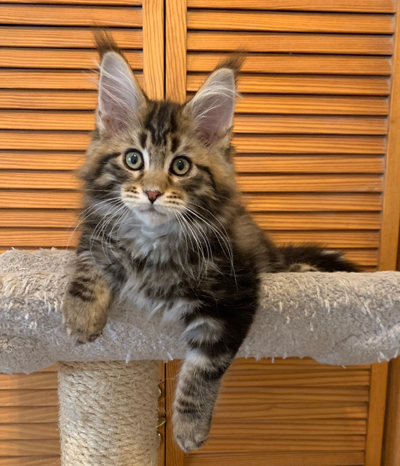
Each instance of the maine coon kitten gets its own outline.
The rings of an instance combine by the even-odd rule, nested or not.
[[[90,342],[98,337],[106,324],[108,307],[114,298],[124,297],[132,302],[132,306],[144,307],[150,312],[163,312],[165,319],[179,321],[188,347],[187,355],[181,371],[174,406],[173,422],[175,439],[184,451],[200,448],[207,438],[221,379],[246,336],[257,308],[260,274],[265,272],[321,270],[355,271],[355,267],[338,254],[313,247],[293,248],[277,248],[256,225],[242,205],[235,179],[231,141],[236,92],[235,78],[240,62],[234,60],[218,66],[190,102],[183,105],[167,101],[150,101],[139,87],[127,63],[112,40],[105,35],[98,37],[101,62],[96,126],[81,173],[85,191],[85,212],[76,268],[65,298],[63,312],[67,329],[80,343]]]

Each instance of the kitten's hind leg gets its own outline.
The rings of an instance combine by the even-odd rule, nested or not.
[[[80,343],[92,342],[100,335],[106,324],[107,318],[107,311],[109,307],[111,299],[111,293],[107,284],[93,260],[87,253],[82,253],[78,258],[76,270],[70,282],[65,296],[62,310],[64,323],[68,332]]]

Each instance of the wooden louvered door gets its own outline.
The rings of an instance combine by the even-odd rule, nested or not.
[[[400,146],[397,140],[398,126],[398,72],[396,21],[397,2],[393,0],[170,0],[166,4],[166,97],[183,101],[197,90],[207,75],[228,52],[244,48],[248,54],[239,83],[242,98],[237,104],[234,133],[238,179],[245,201],[257,222],[279,243],[315,241],[344,251],[347,257],[356,261],[367,271],[395,269],[399,227]],[[172,441],[171,421],[167,420],[167,464],[177,466],[207,465],[252,466],[380,466],[385,407],[387,364],[350,368],[324,367],[310,361],[239,361],[227,373],[218,403],[210,441],[200,451],[184,456]],[[179,364],[170,363],[167,368],[168,380],[174,380]],[[173,388],[170,381],[167,404],[170,417]]]
[[[73,172],[81,163],[89,138],[89,132],[94,126],[94,110],[96,103],[96,83],[97,55],[94,48],[91,26],[107,26],[121,46],[149,95],[161,99],[164,94],[163,0],[112,0],[6,0],[0,4],[0,251],[14,247],[26,249],[36,249],[40,247],[75,247],[78,237],[71,234],[76,223],[80,199],[78,184]],[[0,375],[0,466],[52,466],[59,463],[57,380],[56,367],[30,376],[18,375]]]

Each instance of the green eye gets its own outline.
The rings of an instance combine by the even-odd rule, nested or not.
[[[171,165],[171,172],[177,176],[181,176],[185,175],[189,172],[191,168],[191,164],[190,160],[185,157],[178,157],[173,160],[173,161]]]
[[[142,169],[144,164],[143,157],[142,153],[136,149],[130,149],[126,152],[125,157],[125,162],[128,167],[133,170],[138,170]]]

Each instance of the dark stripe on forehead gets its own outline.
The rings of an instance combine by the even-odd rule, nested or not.
[[[147,133],[143,132],[142,132],[139,137],[139,141],[142,148],[143,149],[147,148],[146,147],[147,137]]]
[[[155,111],[156,113],[157,102],[152,102],[151,105],[149,112],[148,112],[144,121],[144,125],[145,129],[149,129],[149,127],[152,123],[152,121],[154,117]]]
[[[144,122],[145,128],[149,130],[152,142],[155,145],[166,145],[167,141],[167,134],[174,133],[177,129],[177,109],[179,108],[178,104],[172,103],[168,101],[163,101],[161,102],[154,102],[152,107],[147,116]]]
[[[178,136],[174,136],[171,141],[171,152],[174,153],[176,152],[179,146],[180,142],[180,140]]]
[[[161,102],[159,106],[158,112],[155,118],[156,120],[155,124],[157,129],[156,138],[156,145],[166,145],[166,136],[170,129],[170,107],[168,102]]]
[[[177,111],[178,107],[176,105],[172,104],[171,105],[170,124],[170,129],[171,133],[175,133],[176,132],[178,128],[177,119]]]

